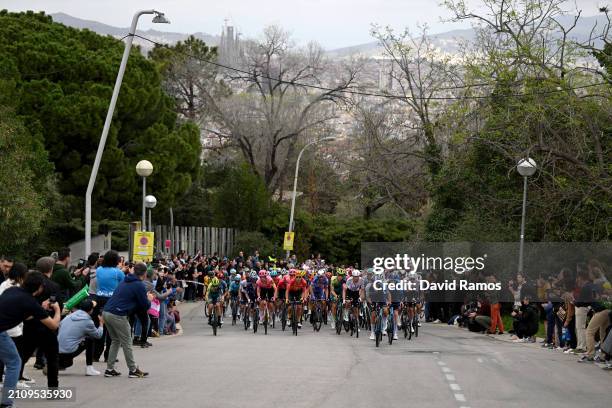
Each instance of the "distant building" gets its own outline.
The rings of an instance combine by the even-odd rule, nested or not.
[[[239,65],[241,57],[243,53],[242,46],[240,39],[240,34],[235,30],[234,26],[227,25],[227,20],[222,30],[220,43],[218,49],[218,62],[227,66],[236,67]]]

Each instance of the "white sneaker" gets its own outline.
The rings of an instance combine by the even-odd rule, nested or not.
[[[417,326],[420,327],[421,327],[421,322],[419,322],[421,321],[417,322]]]
[[[302,328],[302,324],[300,323],[297,324],[298,329],[301,329]]]
[[[16,388],[19,389],[27,389],[31,388],[30,385],[29,385],[22,381],[19,381]]]
[[[95,366],[87,366],[86,369],[86,376],[96,376],[101,375],[101,372],[97,371],[94,367]]]
[[[332,320],[331,324],[331,328],[332,330],[335,329],[335,324]]]
[[[414,333],[415,331],[414,326],[411,325],[410,327],[411,331],[411,333]]]
[[[375,340],[375,336],[374,332],[371,332],[369,339],[371,340]]]
[[[442,322],[438,319],[437,319],[433,321],[434,324],[438,324]]]
[[[397,331],[395,334],[394,332],[393,338],[394,340],[398,340],[398,336]]]

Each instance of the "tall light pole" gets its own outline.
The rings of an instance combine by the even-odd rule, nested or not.
[[[301,150],[297,158],[295,172],[293,188],[292,197],[291,210],[290,214],[289,227],[288,231],[293,232],[294,214],[297,185],[298,175],[300,162],[302,155],[307,148],[312,145],[325,141],[331,141],[335,140],[335,137],[326,137],[311,142],[305,145]],[[286,253],[286,258],[289,258],[290,254],[289,249]]]
[[[142,218],[141,231],[147,231],[146,224],[146,178],[152,174],[153,170],[153,165],[147,160],[142,160],[137,163],[136,167],[136,171],[138,175],[142,177]]]
[[[518,273],[523,273],[523,262],[524,246],[525,224],[526,213],[527,195],[527,181],[528,177],[534,175],[537,169],[536,162],[530,158],[520,159],[516,167],[518,172],[524,179],[522,210],[521,229],[520,235],[519,258]]]
[[[157,202],[156,198],[152,195],[147,195],[145,198],[145,202],[146,208],[148,208],[149,209],[148,214],[148,231],[153,231],[152,228],[151,216],[152,210],[156,206]]]
[[[91,251],[91,203],[93,190],[106,142],[116,103],[118,97],[132,44],[138,20],[141,15],[148,14],[156,14],[152,21],[155,23],[169,23],[164,14],[155,10],[141,10],[134,14],[128,35],[118,74],[116,80],[99,144],[87,187],[85,199],[85,251],[84,258],[88,257]]]

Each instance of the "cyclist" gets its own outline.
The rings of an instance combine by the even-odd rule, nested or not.
[[[329,282],[325,274],[326,270],[320,268],[317,272],[312,281],[311,285],[310,296],[310,300],[311,304],[310,309],[314,311],[314,303],[317,301],[321,301],[322,317],[326,315],[327,312],[326,307],[326,302],[329,296],[329,289],[328,291]],[[313,315],[311,312],[310,320],[311,318],[311,324],[313,321]]]
[[[359,321],[359,302],[364,299],[365,295],[365,290],[364,281],[361,277],[361,272],[358,269],[352,270],[351,278],[347,280],[347,281],[343,288],[343,302],[346,306],[348,297],[350,304],[350,306],[355,317],[355,321]],[[345,314],[344,319],[348,321],[348,314],[347,309],[345,309]]]
[[[244,281],[242,281],[240,291],[242,297],[241,302],[242,303],[241,308],[242,313],[248,313],[248,309],[251,303],[255,302],[257,295],[256,282],[258,277],[256,271],[251,271]],[[254,313],[251,311],[251,323],[253,318]],[[249,324],[248,328],[250,329],[250,323]]]
[[[256,282],[257,297],[259,301],[260,315],[260,323],[262,323],[265,309],[267,308],[270,316],[272,316],[273,309],[275,298],[274,296],[276,292],[276,285],[273,280],[270,276],[268,270],[263,269],[258,272],[259,277]]]
[[[280,304],[279,300],[278,293],[279,292],[278,287],[283,278],[282,271],[281,271],[277,268],[273,268],[270,274],[270,276],[274,282],[276,289],[275,288],[274,298],[275,300],[274,305],[275,315],[278,320],[279,318]],[[280,300],[284,299],[284,292],[283,291],[283,296]]]
[[[215,307],[217,312],[217,316],[219,320],[217,323],[220,327],[223,323],[221,318],[222,312],[222,303],[224,294],[221,282],[217,277],[213,277],[209,282],[207,289],[207,305],[209,317],[208,324],[212,325],[212,308]]]
[[[336,300],[340,298],[341,299],[345,289],[346,281],[346,271],[340,268],[336,271],[337,275],[331,278],[330,293],[331,309],[332,313],[331,318],[332,319],[331,326],[332,329],[335,329],[335,321],[337,310],[337,305]],[[337,322],[337,324],[341,324],[341,322]]]
[[[300,271],[295,273],[295,277],[289,281],[285,295],[285,300],[287,303],[292,302],[300,302],[297,306],[297,314],[296,319],[298,328],[302,327],[301,323],[300,323],[302,315],[302,304],[307,303],[308,290],[307,292],[308,285],[304,278],[304,271]]]
[[[392,271],[388,276],[388,282],[395,284],[392,290],[390,287],[388,291],[389,295],[389,304],[393,309],[393,339],[396,340],[398,339],[398,326],[400,309],[400,305],[402,301],[405,297],[405,291],[399,284],[402,279],[402,271]]]
[[[390,302],[388,291],[382,287],[383,283],[387,283],[383,273],[370,278],[365,287],[366,299],[370,307],[371,312],[369,318],[370,318],[371,328],[370,339],[375,340],[376,321],[378,317],[377,312],[377,308],[382,308],[383,312],[382,325],[382,334],[386,335],[388,310],[388,305]],[[375,282],[380,282],[380,287],[378,290],[375,286]]]
[[[233,279],[229,287],[229,293],[230,301],[233,302],[239,302],[240,288],[241,280],[240,275],[234,273]],[[240,311],[237,312],[237,316],[239,319],[240,315]]]

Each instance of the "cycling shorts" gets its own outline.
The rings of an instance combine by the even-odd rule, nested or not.
[[[286,291],[287,290],[283,288],[279,288],[278,291],[278,299],[285,299]]]
[[[349,289],[347,289],[346,292],[346,299],[351,301],[354,303],[360,299],[360,291],[353,291]]]
[[[210,303],[217,303],[222,298],[222,294],[221,291],[214,292],[210,292],[210,290],[207,294],[207,301]]]
[[[302,297],[302,290],[297,290],[299,291],[289,291],[288,295],[289,299],[289,301],[301,301]]]
[[[324,291],[320,289],[318,290],[316,289],[311,292],[311,300],[323,300],[323,301],[327,300]]]
[[[274,289],[272,288],[260,288],[260,298],[263,300],[271,301],[274,296]]]

